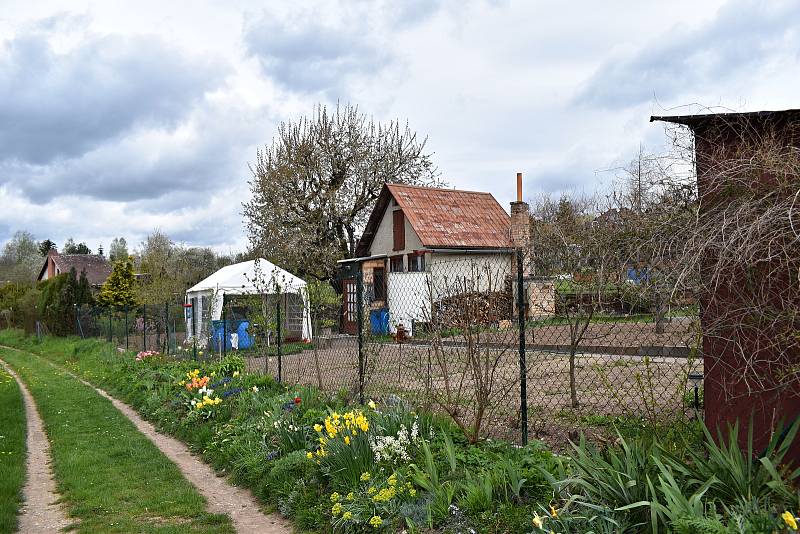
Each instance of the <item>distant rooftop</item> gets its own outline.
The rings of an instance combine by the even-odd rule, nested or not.
[[[41,280],[47,268],[48,259],[52,258],[60,273],[67,273],[74,267],[77,275],[80,276],[81,272],[85,272],[88,282],[92,285],[102,285],[111,273],[112,267],[108,260],[104,257],[100,255],[84,254],[61,254],[54,250],[48,254],[37,278]]]

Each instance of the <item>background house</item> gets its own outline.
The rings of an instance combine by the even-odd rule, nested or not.
[[[36,281],[41,281],[69,272],[73,267],[79,277],[81,272],[85,272],[89,284],[94,288],[101,286],[106,280],[111,273],[112,267],[109,261],[103,255],[81,254],[60,254],[55,249],[51,249],[48,253]]]

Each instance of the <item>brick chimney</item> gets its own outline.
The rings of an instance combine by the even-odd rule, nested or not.
[[[527,259],[530,255],[531,240],[530,233],[530,209],[528,204],[523,201],[522,188],[522,172],[517,172],[517,197],[516,201],[511,203],[511,245],[515,248],[522,248],[524,256]],[[530,272],[528,260],[523,267],[523,274],[527,276]]]

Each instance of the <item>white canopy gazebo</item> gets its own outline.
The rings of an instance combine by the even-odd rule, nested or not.
[[[286,320],[292,319],[301,323],[302,339],[310,340],[312,336],[310,310],[305,281],[264,259],[258,259],[225,266],[186,291],[186,304],[194,304],[194,317],[186,316],[187,336],[194,336],[196,332],[203,334],[203,318],[211,320],[221,320],[223,305],[225,295],[293,295],[299,304],[298,309],[285,311]]]

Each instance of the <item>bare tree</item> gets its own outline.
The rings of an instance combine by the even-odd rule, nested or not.
[[[544,198],[533,208],[536,215],[532,220],[532,246],[531,260],[533,274],[554,279],[555,310],[533,310],[534,314],[555,311],[559,323],[567,324],[569,339],[569,382],[571,407],[579,407],[576,378],[576,357],[581,345],[589,334],[589,327],[597,315],[618,306],[625,263],[624,249],[620,245],[620,237],[625,234],[623,222],[603,207],[599,200],[584,197],[577,203],[564,196],[557,202]],[[609,328],[592,333],[592,337],[611,335]]]
[[[428,363],[419,360],[420,374],[428,374],[427,393],[473,443],[484,437],[488,426],[500,416],[508,414],[508,396],[519,384],[518,369],[508,373],[509,362],[513,362],[516,350],[513,344],[497,343],[498,333],[491,330],[499,321],[511,317],[511,295],[507,283],[511,274],[507,266],[486,261],[470,260],[444,264],[428,276],[428,298],[432,308],[423,312],[429,333]]]
[[[424,185],[438,184],[437,171],[425,149],[427,138],[420,138],[405,125],[392,121],[387,124],[377,123],[347,103],[329,112],[325,106],[318,107],[312,116],[282,123],[272,143],[258,152],[256,162],[251,165],[252,177],[250,184],[253,199],[244,203],[243,208],[252,249],[303,277],[312,276],[323,280],[332,278],[336,260],[353,256],[359,235],[384,183],[391,182]]]

